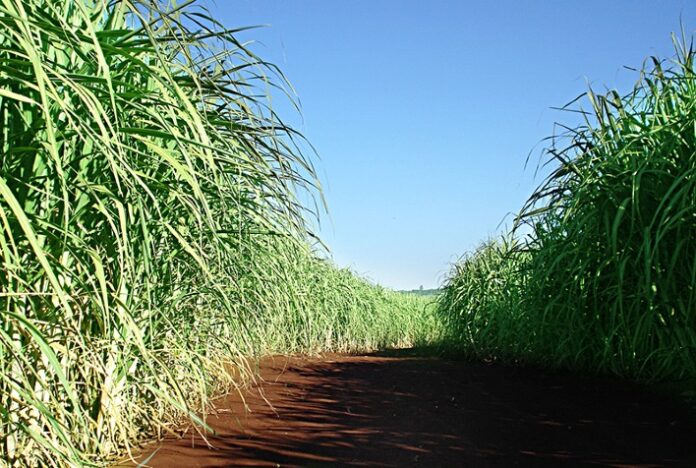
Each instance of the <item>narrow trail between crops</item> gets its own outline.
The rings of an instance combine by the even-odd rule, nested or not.
[[[286,466],[365,466],[388,467],[421,466],[569,466],[588,464],[615,466],[696,466],[696,421],[685,405],[640,387],[616,380],[476,363],[417,357],[396,353],[359,356],[328,355],[317,359],[276,357],[262,362],[261,372],[264,382],[244,394],[251,411],[245,414],[239,395],[231,395],[217,402],[217,413],[207,420],[218,434],[209,438],[212,450],[191,430],[186,438],[165,440],[147,465],[158,467]]]

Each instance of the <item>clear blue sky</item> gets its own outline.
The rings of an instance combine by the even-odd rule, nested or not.
[[[552,131],[554,122],[573,122],[573,116],[553,110],[585,91],[587,82],[600,91],[607,87],[628,91],[636,76],[622,66],[639,66],[648,55],[672,56],[671,32],[680,29],[680,15],[688,35],[696,26],[696,2],[690,1],[403,1],[309,1],[205,0],[217,18],[229,27],[265,24],[272,26],[243,33],[242,39],[259,41],[252,50],[280,66],[299,94],[304,120],[300,121],[279,105],[284,116],[297,124],[319,152],[318,166],[331,216],[324,219],[321,234],[339,265],[347,266],[381,284],[398,289],[437,286],[456,258],[502,228],[500,224],[518,210],[540,180],[534,176],[534,165],[524,170],[525,157]],[[536,149],[532,161],[539,161]]]

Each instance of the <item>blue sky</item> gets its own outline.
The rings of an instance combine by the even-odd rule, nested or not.
[[[277,104],[282,115],[297,126],[316,148],[321,159],[317,163],[330,212],[319,232],[331,249],[335,262],[395,290],[438,286],[454,260],[503,228],[541,180],[534,173],[544,138],[554,133],[554,122],[574,123],[574,115],[550,109],[567,103],[592,85],[595,90],[614,88],[626,93],[637,77],[623,66],[639,67],[650,54],[668,58],[673,52],[670,33],[680,29],[680,17],[689,35],[696,25],[696,2],[671,0],[655,1],[475,1],[283,1],[221,0],[205,1],[217,19],[230,27],[266,24],[271,26],[243,33],[242,39],[258,42],[250,47],[259,55],[277,64],[291,81],[301,101],[303,118],[299,119],[285,104]],[[532,150],[532,164],[525,169],[525,160]]]

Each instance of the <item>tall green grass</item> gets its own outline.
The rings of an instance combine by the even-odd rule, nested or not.
[[[527,243],[503,240],[486,246],[454,267],[440,306],[454,326],[455,335],[470,351],[575,368],[611,373],[651,381],[666,379],[696,378],[696,80],[693,48],[687,43],[675,41],[676,55],[671,61],[648,60],[633,90],[623,98],[615,90],[602,95],[590,91],[585,95],[589,108],[583,111],[584,124],[553,140],[553,146],[545,153],[554,170],[523,208],[518,221],[532,229]]]
[[[101,464],[145,437],[164,434],[184,416],[206,428],[199,416],[211,397],[242,385],[251,375],[247,358],[257,353],[361,349],[416,341],[431,334],[430,324],[417,320],[423,304],[373,286],[316,258],[309,248],[306,220],[312,213],[298,201],[300,191],[320,195],[311,161],[303,155],[301,136],[281,121],[265,97],[271,89],[291,90],[280,71],[257,56],[237,39],[239,30],[228,30],[190,1],[168,4],[155,0],[0,0],[0,459],[14,466],[69,466]]]
[[[442,292],[438,299],[438,306],[444,322],[443,346],[476,357],[504,357],[512,360],[520,357],[528,352],[529,340],[535,333],[533,321],[528,318],[522,305],[527,273],[524,269],[527,256],[519,252],[519,244],[509,235],[498,240],[482,243],[475,251],[464,256],[453,266]]]
[[[247,308],[262,319],[255,330],[255,341],[260,347],[260,354],[313,352],[328,351],[352,352],[395,347],[407,347],[425,345],[438,341],[441,333],[441,322],[432,299],[392,291],[370,283],[346,269],[338,269],[329,262],[312,255],[299,254],[291,264],[286,257],[267,256],[266,260],[282,263],[277,266],[284,271],[279,280],[259,289],[251,296]],[[292,294],[283,293],[289,290]]]

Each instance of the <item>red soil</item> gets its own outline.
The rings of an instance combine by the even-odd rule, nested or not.
[[[207,419],[217,434],[208,438],[211,448],[191,429],[183,439],[162,441],[148,465],[159,467],[284,466],[370,466],[388,467],[421,466],[546,466],[592,464],[615,466],[696,466],[696,421],[684,405],[640,387],[610,379],[589,378],[562,373],[427,358],[329,355],[320,359],[288,358],[267,359],[260,366],[264,382],[244,394],[251,412],[246,412],[238,394],[217,401],[217,412]]]

